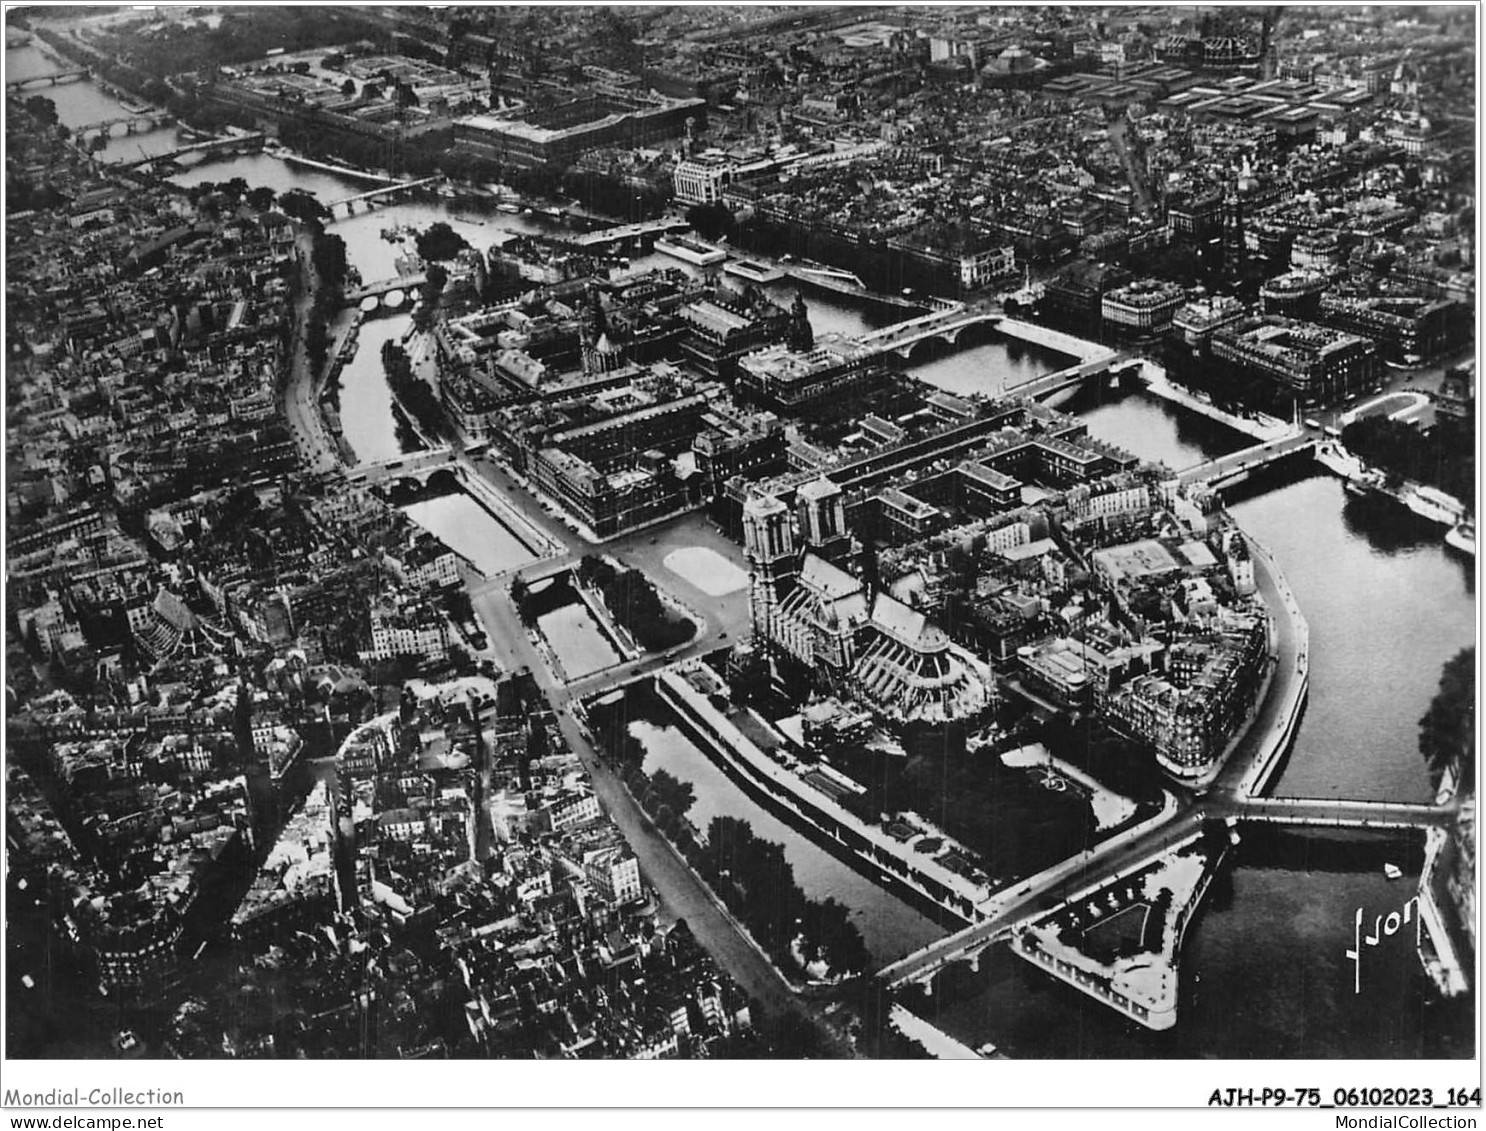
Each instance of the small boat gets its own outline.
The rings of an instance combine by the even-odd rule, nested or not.
[[[1473,521],[1465,520],[1453,527],[1445,536],[1445,543],[1455,549],[1474,557],[1476,553],[1476,546],[1475,527]]]
[[[1396,865],[1392,863],[1385,863],[1383,869],[1385,876],[1390,880],[1396,880],[1402,877],[1403,873],[1401,869]]]
[[[1382,492],[1384,481],[1383,476],[1375,471],[1369,471],[1348,479],[1344,486],[1344,491],[1348,494],[1358,498],[1369,498]]]

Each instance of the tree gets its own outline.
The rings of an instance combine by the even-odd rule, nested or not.
[[[258,212],[263,212],[272,208],[276,197],[275,190],[266,186],[260,186],[254,188],[247,193],[245,198],[248,205]]]
[[[1431,780],[1437,787],[1447,769],[1454,768],[1460,776],[1461,788],[1473,788],[1474,752],[1475,648],[1469,646],[1445,663],[1438,690],[1427,712],[1420,720],[1420,750],[1430,770]]]
[[[59,119],[55,103],[50,98],[40,95],[33,95],[26,99],[24,105],[28,113],[40,124],[48,126],[55,126],[59,124]]]
[[[449,646],[448,656],[451,665],[456,675],[463,677],[475,675],[475,662],[473,657],[466,648],[456,642]]]
[[[454,259],[460,252],[470,246],[465,238],[457,232],[446,222],[439,221],[433,224],[425,231],[417,234],[415,241],[418,255],[426,261],[446,261]]]
[[[733,214],[726,206],[719,204],[700,204],[693,207],[686,212],[686,221],[705,239],[715,239],[724,235],[733,236],[736,226]]]
[[[355,95],[356,91],[356,85],[354,80],[348,77],[343,83],[341,87],[342,94],[350,97]]]
[[[331,213],[314,195],[305,190],[296,188],[282,194],[278,197],[278,207],[285,214],[302,221],[321,221],[330,217]]]
[[[312,262],[321,281],[329,287],[338,288],[342,286],[346,277],[348,266],[346,244],[340,236],[321,231],[315,235],[312,244]]]

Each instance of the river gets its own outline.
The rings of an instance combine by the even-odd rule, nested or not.
[[[1292,1056],[1394,1057],[1458,1053],[1470,1043],[1456,1006],[1427,1005],[1417,961],[1405,945],[1379,951],[1361,995],[1353,995],[1351,964],[1343,961],[1357,906],[1387,911],[1412,893],[1408,881],[1390,886],[1373,863],[1355,873],[1313,870],[1304,839],[1279,851],[1251,853],[1244,847],[1187,938],[1182,1017],[1173,1035],[1151,1035],[1004,953],[957,999],[941,993],[924,1010],[949,1007],[943,1022],[971,1045],[993,1039],[1015,1056]],[[1285,474],[1230,506],[1238,522],[1273,549],[1311,625],[1311,687],[1308,711],[1275,793],[1422,801],[1431,791],[1417,748],[1417,721],[1427,707],[1445,660],[1473,640],[1475,609],[1472,567],[1441,545],[1443,531],[1398,510],[1356,505],[1328,474]],[[784,843],[806,892],[833,896],[850,906],[875,956],[903,954],[933,937],[933,924],[761,809],[673,728],[636,722],[650,758],[694,783],[699,797],[691,816],[701,827],[715,813],[747,814],[759,834]],[[1101,392],[1067,406],[1087,419],[1092,434],[1178,468],[1249,444],[1246,438],[1133,393]],[[449,221],[479,248],[547,225],[530,217],[459,212],[442,201],[413,201],[353,217],[333,228],[347,240],[349,260],[369,281],[393,275],[396,248],[379,237],[382,227]],[[342,412],[348,438],[362,460],[397,454],[380,362],[379,335],[401,333],[405,319],[365,325],[357,360],[343,375]],[[932,354],[911,370],[951,392],[994,391],[1056,366],[1056,355],[997,339],[956,352]],[[360,183],[259,155],[214,162],[180,175],[177,183],[237,177],[281,191],[301,186],[329,200],[358,191]],[[809,294],[812,325],[819,332],[856,334],[896,319],[892,313],[864,313],[848,300]],[[51,89],[64,122],[94,120],[87,83]],[[7,50],[7,68],[15,68],[34,48]],[[793,297],[787,282],[768,288],[775,297]],[[680,266],[664,256],[637,262]]]

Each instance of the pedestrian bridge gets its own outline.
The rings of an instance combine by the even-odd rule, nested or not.
[[[385,198],[389,199],[440,183],[444,180],[443,176],[436,175],[415,180],[392,183],[334,201],[327,206],[332,216],[336,217],[342,210],[347,218],[355,214],[357,204],[370,204],[379,199]]]

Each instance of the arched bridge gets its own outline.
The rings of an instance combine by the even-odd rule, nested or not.
[[[91,76],[91,70],[85,67],[54,72],[46,74],[8,80],[5,85],[7,93],[19,91],[31,88],[46,87],[85,80]]]
[[[366,297],[384,295],[396,290],[402,290],[413,295],[428,281],[425,272],[411,275],[401,276],[366,284],[348,291],[343,296],[345,305],[357,305]]]
[[[374,484],[406,479],[424,482],[436,471],[458,466],[457,453],[450,447],[444,446],[406,454],[399,457],[360,464],[347,471],[347,482],[363,484]]]
[[[93,135],[112,136],[127,136],[174,124],[175,120],[174,115],[162,110],[139,115],[124,116],[97,121],[74,128],[73,135],[85,141]],[[114,134],[115,126],[125,126],[124,134],[119,135]]]
[[[874,354],[892,352],[907,360],[915,346],[924,341],[937,338],[953,346],[962,332],[970,326],[998,322],[1003,315],[999,309],[989,305],[952,303],[920,317],[897,323],[866,334],[855,340],[862,349]]]

